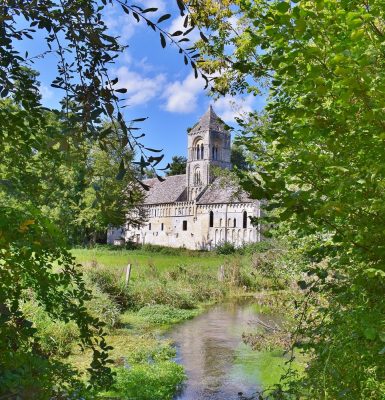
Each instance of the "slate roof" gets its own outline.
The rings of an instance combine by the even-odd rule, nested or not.
[[[161,182],[156,178],[149,179],[144,181],[146,185],[150,186],[150,191],[145,192],[146,196],[144,204],[153,204],[170,203],[178,201],[186,201],[187,198],[186,193],[186,175],[184,174],[182,175],[177,175],[166,177],[165,181]]]
[[[220,178],[215,180],[212,184],[208,186],[204,192],[200,196],[197,201],[197,204],[207,204],[230,203],[235,203],[239,202],[246,203],[253,202],[254,200],[250,198],[248,194],[238,186],[233,184],[229,184],[225,182],[224,178]]]
[[[214,111],[211,105],[210,105],[208,110],[206,112],[201,118],[198,122],[191,130],[191,132],[196,132],[204,130],[225,131],[227,130],[225,125],[224,123],[217,115]]]
[[[166,177],[164,182],[161,182],[156,178],[145,180],[144,183],[150,186],[150,190],[146,193],[144,204],[153,204],[172,203],[176,202],[187,201],[186,175],[177,175]],[[217,179],[210,185],[205,188],[197,200],[197,204],[217,204],[222,203],[253,202],[253,201],[242,188],[227,184],[223,179]]]

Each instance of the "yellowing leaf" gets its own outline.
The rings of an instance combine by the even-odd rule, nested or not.
[[[359,29],[354,31],[353,31],[351,35],[351,39],[354,40],[358,40],[364,36],[364,31],[363,29]]]

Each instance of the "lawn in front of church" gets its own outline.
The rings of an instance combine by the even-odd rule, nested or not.
[[[180,266],[196,268],[202,270],[216,270],[228,260],[230,256],[219,255],[214,252],[206,252],[192,251],[180,249],[167,249],[166,252],[158,251],[153,251],[153,248],[149,251],[145,249],[129,250],[119,248],[115,249],[107,247],[97,247],[93,248],[76,248],[71,251],[79,263],[84,264],[90,264],[94,262],[105,267],[118,268],[123,268],[130,264],[132,265],[132,273],[134,277],[138,271],[154,266],[157,270],[162,271]]]

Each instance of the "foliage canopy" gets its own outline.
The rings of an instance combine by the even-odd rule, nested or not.
[[[269,223],[283,224],[295,235],[308,262],[307,275],[299,284],[306,294],[306,300],[299,310],[297,331],[293,333],[294,344],[313,356],[305,375],[289,389],[297,396],[308,398],[382,399],[385,394],[384,330],[385,248],[382,222],[385,209],[384,187],[385,179],[383,142],[384,138],[384,47],[385,41],[384,2],[376,0],[254,1],[238,0],[222,2],[208,1],[194,11],[201,25],[210,29],[209,44],[201,42],[201,50],[206,54],[199,65],[207,71],[216,72],[216,88],[219,93],[249,92],[258,95],[265,86],[269,87],[268,103],[262,115],[254,111],[247,120],[241,121],[244,146],[258,157],[254,165],[258,172],[243,176],[244,186],[258,198],[268,198]]]

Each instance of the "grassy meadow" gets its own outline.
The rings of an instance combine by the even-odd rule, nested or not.
[[[76,258],[79,263],[88,264],[96,261],[98,264],[115,269],[126,267],[130,263],[133,267],[132,271],[134,278],[140,270],[145,269],[153,265],[160,271],[164,271],[182,265],[186,267],[197,268],[205,270],[211,270],[216,269],[225,262],[228,256],[223,255],[219,255],[213,252],[203,252],[175,249],[160,248],[158,252],[155,247],[150,246],[150,251],[143,249],[128,250],[119,248],[115,249],[111,248],[99,247],[89,249],[81,248],[72,249],[72,253]]]
[[[154,400],[171,400],[185,378],[183,367],[174,362],[175,350],[169,340],[164,338],[162,334],[172,325],[194,317],[205,310],[208,305],[220,302],[231,297],[248,295],[261,291],[284,289],[285,283],[271,278],[266,274],[256,274],[252,262],[252,254],[248,252],[235,252],[228,255],[211,252],[197,252],[181,249],[172,249],[153,246],[131,250],[101,246],[90,249],[78,248],[71,250],[82,272],[88,289],[92,292],[92,298],[86,306],[91,315],[97,317],[105,323],[106,339],[108,344],[113,347],[110,351],[111,365],[116,374],[116,385],[107,393],[99,393],[98,396],[119,399]],[[46,352],[54,354],[74,367],[86,378],[91,352],[81,352],[74,344],[79,334],[71,323],[59,325],[50,319],[33,301],[25,305],[25,312],[33,320],[41,338]],[[128,286],[125,285],[125,269],[128,263],[132,265],[132,273]],[[224,273],[219,280],[218,275],[221,265],[224,269]]]

